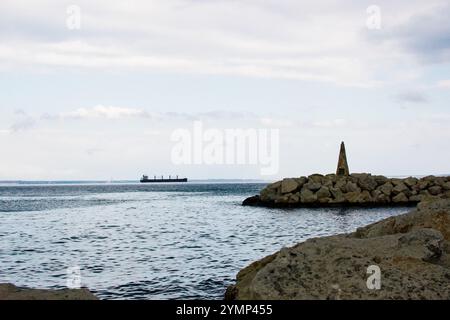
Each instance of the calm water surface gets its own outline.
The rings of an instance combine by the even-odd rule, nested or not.
[[[244,207],[240,205],[244,198],[258,193],[265,184],[249,183],[189,183],[185,184],[125,184],[0,186],[0,282],[10,282],[20,286],[44,288],[61,288],[66,286],[68,268],[79,266],[81,270],[82,285],[88,287],[102,299],[221,299],[227,285],[233,283],[236,273],[251,262],[274,252],[285,246],[289,246],[308,238],[352,231],[356,228],[389,216],[407,212],[406,208],[380,209],[275,209]]]

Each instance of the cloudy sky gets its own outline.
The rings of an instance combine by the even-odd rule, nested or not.
[[[201,121],[205,127],[222,129],[231,128],[280,129],[280,171],[264,179],[335,171],[340,140],[345,140],[351,171],[393,175],[438,174],[450,173],[450,4],[448,0],[341,1],[259,0],[58,1],[2,0],[0,5],[0,180],[17,179],[77,180],[82,179],[136,179],[142,174],[178,174],[192,178],[261,178],[260,167],[253,165],[175,165],[171,160],[171,135],[176,128],[192,129],[194,121]],[[372,5],[379,9],[379,20],[375,14]],[[379,28],[373,26],[373,21],[380,21]]]

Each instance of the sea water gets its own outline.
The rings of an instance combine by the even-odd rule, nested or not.
[[[264,187],[263,183],[232,183],[191,182],[176,184],[116,184],[0,185],[0,283],[10,282],[16,285],[37,288],[65,288],[73,270],[78,270],[80,284],[104,299],[222,299],[227,286],[233,283],[238,271],[252,262],[285,247],[311,238],[354,231],[358,227],[408,211],[408,208],[346,209],[275,209],[240,206],[244,199],[257,193]]]

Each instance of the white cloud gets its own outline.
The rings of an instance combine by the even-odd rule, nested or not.
[[[395,38],[390,37],[385,41],[366,41],[377,31],[367,31],[365,26],[367,14],[364,6],[328,0],[312,3],[304,1],[202,1],[180,0],[136,2],[132,1],[125,4],[103,0],[95,1],[77,1],[83,13],[81,30],[69,30],[65,27],[66,9],[64,4],[55,5],[53,1],[46,0],[38,5],[24,1],[4,2],[0,3],[0,21],[4,21],[5,31],[0,33],[0,67],[49,68],[72,68],[131,69],[141,71],[159,71],[201,74],[213,74],[268,78],[279,78],[321,81],[354,86],[374,86],[393,79],[409,70],[414,60],[414,54],[401,49]],[[396,25],[406,25],[410,18],[425,12],[433,12],[443,0],[430,0],[425,3],[421,1],[400,1],[394,5],[387,1],[379,1],[384,25],[387,30]],[[9,21],[14,21],[14,29],[6,25]],[[381,69],[388,73],[382,77]]]
[[[109,106],[98,105],[90,108],[80,108],[76,110],[71,112],[63,113],[59,116],[62,118],[86,119],[93,118],[97,118],[116,119],[134,117],[142,118],[146,118],[151,117],[149,113],[141,109],[129,108]]]
[[[265,126],[281,128],[284,127],[289,127],[293,126],[293,121],[291,120],[277,118],[267,117],[264,117],[260,118],[260,123]]]

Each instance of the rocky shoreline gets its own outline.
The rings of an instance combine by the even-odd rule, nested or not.
[[[419,203],[416,209],[406,214],[389,218],[358,229],[354,233],[311,239],[290,248],[284,248],[273,254],[251,264],[238,273],[235,285],[228,287],[224,298],[228,300],[320,299],[450,299],[450,199],[429,199]],[[369,287],[369,277],[374,268],[379,268],[379,288]]]
[[[57,290],[45,289],[34,289],[18,287],[12,284],[4,283],[6,284],[0,284],[0,300],[97,300],[99,299],[86,288],[76,289],[61,289]]]
[[[384,176],[365,173],[354,173],[349,175],[340,176],[335,174],[322,175],[318,174],[296,178],[287,178],[267,185],[259,194],[244,200],[243,205],[252,206],[279,207],[314,207],[367,206],[371,207],[382,206],[402,206],[415,205],[423,200],[435,200],[443,198],[450,198],[450,177],[427,176],[419,179],[414,177],[402,178],[388,178]]]

